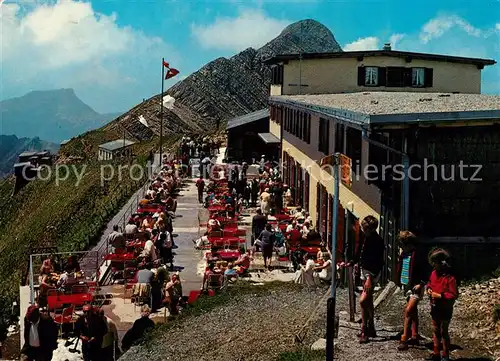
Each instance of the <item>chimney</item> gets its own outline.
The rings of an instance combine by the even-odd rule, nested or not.
[[[389,51],[393,50],[391,48],[391,44],[389,43],[385,43],[383,49],[385,51]]]

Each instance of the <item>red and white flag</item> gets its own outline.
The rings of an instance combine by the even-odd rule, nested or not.
[[[165,77],[165,80],[167,80],[179,74],[179,70],[170,67],[169,63],[168,63],[165,61],[163,61],[163,65],[167,70]]]

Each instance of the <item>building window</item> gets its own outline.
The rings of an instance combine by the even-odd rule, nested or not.
[[[329,121],[326,119],[320,118],[319,129],[319,135],[318,150],[326,155],[330,154],[329,153]]]
[[[368,86],[378,86],[379,82],[378,75],[378,67],[365,67],[365,85]]]
[[[361,169],[362,140],[362,134],[360,130],[349,127],[347,127],[346,134],[346,155],[350,158],[352,162],[352,166],[354,173],[358,174]]]
[[[425,68],[412,68],[412,87],[424,87],[425,85]]]
[[[344,125],[340,123],[336,122],[335,125],[335,141],[334,146],[335,152],[342,153],[344,153]]]

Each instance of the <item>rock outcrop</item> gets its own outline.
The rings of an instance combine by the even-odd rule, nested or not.
[[[173,111],[164,110],[164,121],[165,133],[195,132],[212,130],[224,125],[228,119],[266,107],[271,76],[271,69],[261,61],[278,54],[298,53],[301,48],[303,52],[329,52],[342,51],[330,30],[315,20],[304,20],[292,24],[285,28],[280,35],[259,49],[248,48],[228,59],[219,58],[207,64],[170,88],[164,93],[176,98],[175,106]],[[126,129],[131,136],[139,140],[149,139],[160,131],[160,94],[138,105],[108,125],[109,128],[118,127]],[[142,125],[138,120],[142,114],[151,128]]]

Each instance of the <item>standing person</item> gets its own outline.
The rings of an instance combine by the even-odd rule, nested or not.
[[[141,308],[141,317],[135,321],[133,325],[126,333],[122,341],[122,350],[125,351],[127,350],[138,341],[149,331],[153,329],[155,325],[153,321],[149,318],[151,311],[150,307],[147,305],[143,305]]]
[[[271,196],[269,192],[269,188],[265,188],[265,190],[261,193],[260,197],[261,201],[261,209],[263,214],[265,215],[269,214],[270,210],[270,206]]]
[[[28,307],[24,320],[24,344],[21,351],[21,361],[48,361],[52,360],[53,351],[57,348],[58,328],[54,321],[49,315],[41,314],[38,306],[33,305]]]
[[[105,315],[104,310],[100,309],[100,315],[106,323],[108,332],[104,336],[101,350],[102,356],[101,361],[112,361],[116,360],[120,356],[118,332],[116,325],[113,320]]]
[[[84,361],[100,361],[101,357],[101,349],[104,337],[108,331],[107,324],[101,316],[89,305],[85,305],[83,309],[84,315],[78,319],[75,325],[75,334],[82,340],[82,352]]]
[[[198,180],[196,181],[196,185],[198,192],[198,200],[201,205],[203,202],[203,194],[205,186],[205,183],[203,179],[203,175],[201,173],[200,176]]]
[[[261,209],[257,209],[257,213],[252,219],[252,234],[251,245],[253,246],[255,241],[259,236],[261,233],[265,228],[267,221],[267,217],[263,215]]]
[[[425,281],[428,277],[425,271],[426,257],[418,245],[417,237],[411,232],[407,231],[400,231],[398,238],[400,243],[401,251],[398,264],[399,283],[403,290],[410,294],[407,297],[407,304],[404,311],[404,328],[398,348],[399,351],[404,351],[408,349],[409,345],[419,345],[418,322],[418,305],[423,296]]]
[[[258,198],[259,188],[259,182],[257,178],[254,178],[251,183],[251,203],[252,207],[256,207]]]
[[[453,312],[454,303],[458,296],[458,291],[456,278],[452,274],[452,270],[450,264],[450,256],[448,252],[442,249],[436,249],[429,255],[429,262],[433,268],[427,287],[427,295],[429,296],[431,304],[431,312],[433,331],[433,354],[427,359],[434,361],[449,361],[450,346],[449,327]]]
[[[274,243],[275,237],[270,224],[266,224],[265,230],[260,233],[259,239],[261,243],[262,250],[264,262],[264,267],[268,269],[270,265],[272,257],[274,247]],[[268,263],[269,260],[269,265]]]
[[[178,315],[178,307],[179,301],[182,296],[182,288],[180,288],[181,284],[177,274],[173,273],[170,278],[170,281],[166,285],[165,289],[170,307],[169,309],[170,315]]]
[[[373,216],[369,215],[362,220],[361,227],[364,237],[363,244],[359,247],[359,251],[355,258],[355,262],[364,282],[363,291],[360,297],[360,301],[362,320],[362,329],[359,335],[360,339],[360,343],[367,343],[370,337],[375,338],[376,334],[374,322],[374,311],[373,298],[374,286],[379,280],[384,263],[384,258],[385,246],[384,241],[377,232],[378,224],[378,220]]]

